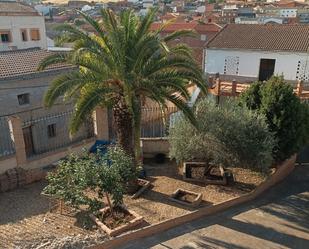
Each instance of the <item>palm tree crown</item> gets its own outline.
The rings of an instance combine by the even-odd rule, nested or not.
[[[110,10],[103,9],[101,13],[101,19],[97,21],[85,14],[80,13],[96,32],[88,33],[77,27],[66,24],[62,25],[57,29],[62,31],[62,40],[75,43],[72,51],[68,53],[56,53],[44,59],[39,66],[39,71],[52,64],[65,62],[77,66],[77,70],[73,70],[56,78],[46,94],[44,101],[46,106],[51,107],[60,96],[70,99],[75,98],[75,111],[70,126],[71,132],[76,132],[83,121],[97,106],[109,107],[113,109],[116,125],[116,132],[120,143],[129,153],[133,145],[139,144],[138,140],[140,135],[141,99],[150,98],[164,107],[169,100],[177,107],[195,124],[195,120],[190,108],[186,104],[189,97],[187,86],[189,82],[194,83],[204,91],[206,91],[206,85],[203,75],[192,56],[191,51],[185,44],[179,44],[173,47],[169,46],[169,42],[186,35],[193,35],[189,30],[177,31],[164,37],[159,35],[165,25],[156,31],[151,31],[150,26],[155,21],[156,9],[150,10],[144,18],[137,17],[132,10],[123,11],[118,16]]]

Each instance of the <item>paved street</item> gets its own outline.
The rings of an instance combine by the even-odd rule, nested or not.
[[[262,249],[281,248],[309,249],[309,166],[298,166],[294,172],[284,181],[266,193],[265,195],[254,201],[213,216],[204,218],[150,237],[140,240],[138,240],[119,249],[141,249],[145,248],[162,249],[183,249],[206,248],[233,248],[237,249],[254,248]]]

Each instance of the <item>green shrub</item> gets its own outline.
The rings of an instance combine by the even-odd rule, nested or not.
[[[199,129],[196,129],[183,117],[178,120],[170,130],[169,140],[171,147],[170,152],[170,156],[178,161],[201,160],[218,164],[227,167],[236,166],[245,167],[249,167],[259,171],[266,171],[271,164],[272,160],[271,152],[274,144],[274,140],[271,132],[269,132],[264,117],[243,107],[239,106],[235,101],[230,100],[219,106],[208,99],[204,99],[199,102],[195,108],[195,114],[198,121]]]
[[[98,211],[103,205],[102,201],[100,199],[104,196],[111,195],[114,206],[118,206],[122,204],[126,183],[130,181],[136,177],[132,158],[126,154],[123,150],[118,147],[110,147],[105,155],[84,153],[80,156],[72,154],[65,160],[61,161],[56,171],[47,175],[48,184],[43,191],[45,193],[62,199],[68,204],[77,208],[81,205],[88,205],[89,209],[94,212]],[[98,195],[90,198],[86,192],[88,189],[96,191]]]
[[[260,114],[265,115],[269,130],[274,133],[277,142],[273,150],[273,157],[278,162],[282,161],[288,158],[293,154],[299,151],[309,140],[309,135],[308,106],[302,103],[298,97],[293,92],[293,88],[284,81],[283,77],[274,76],[265,83],[255,83],[245,92],[240,96],[240,102],[245,105],[250,109],[258,111]]]

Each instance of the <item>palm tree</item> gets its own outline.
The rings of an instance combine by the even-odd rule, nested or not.
[[[194,83],[204,91],[206,91],[206,86],[203,74],[192,57],[191,50],[183,43],[172,47],[168,44],[181,36],[192,36],[192,32],[188,30],[178,31],[164,37],[160,36],[163,25],[160,30],[151,31],[150,26],[154,21],[157,10],[152,8],[143,19],[136,16],[132,10],[123,11],[118,16],[110,10],[101,10],[101,20],[97,21],[83,13],[80,13],[95,31],[94,33],[88,33],[75,26],[66,24],[62,25],[58,28],[63,34],[61,40],[68,42],[74,42],[74,47],[70,53],[56,53],[44,59],[39,66],[39,71],[55,63],[68,63],[78,68],[56,78],[46,94],[44,101],[47,107],[51,107],[59,97],[64,95],[66,100],[75,98],[75,110],[70,126],[71,133],[76,132],[83,121],[98,106],[107,107],[112,109],[114,117],[118,142],[126,152],[139,158],[140,152],[141,114],[142,100],[148,98],[158,103],[163,109],[166,105],[167,101],[171,102],[183,112],[191,121],[195,123],[194,115],[186,103],[189,97],[187,87],[189,82]]]

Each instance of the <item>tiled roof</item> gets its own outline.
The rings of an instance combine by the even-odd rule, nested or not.
[[[207,48],[221,48],[242,49],[275,51],[273,50],[280,51],[307,52],[309,45],[309,25],[273,25],[269,24],[265,25],[251,24],[253,25],[245,24],[228,24],[212,39],[207,44]]]
[[[193,22],[188,22],[190,23],[184,22],[182,22],[172,23],[166,26],[163,30],[163,32],[170,33],[171,33],[178,30],[185,30],[189,29],[190,30],[194,30],[198,32],[198,33],[213,32],[217,32],[220,30],[220,26],[217,25],[212,23],[206,24],[201,24],[195,21]],[[163,23],[153,23],[150,29],[152,30],[156,30],[160,28],[162,24]]]
[[[20,2],[8,1],[0,1],[0,16],[6,15],[4,16],[19,15],[26,15],[35,16],[40,14],[35,10],[35,9],[28,5]]]
[[[42,50],[37,48],[34,49],[16,50],[17,51],[0,52],[0,61],[4,63],[0,63],[0,79],[18,76],[29,75],[29,74],[38,73],[37,69],[42,59],[54,53],[46,50]],[[62,64],[56,64],[48,67],[45,71],[51,71],[69,67],[68,65]]]

